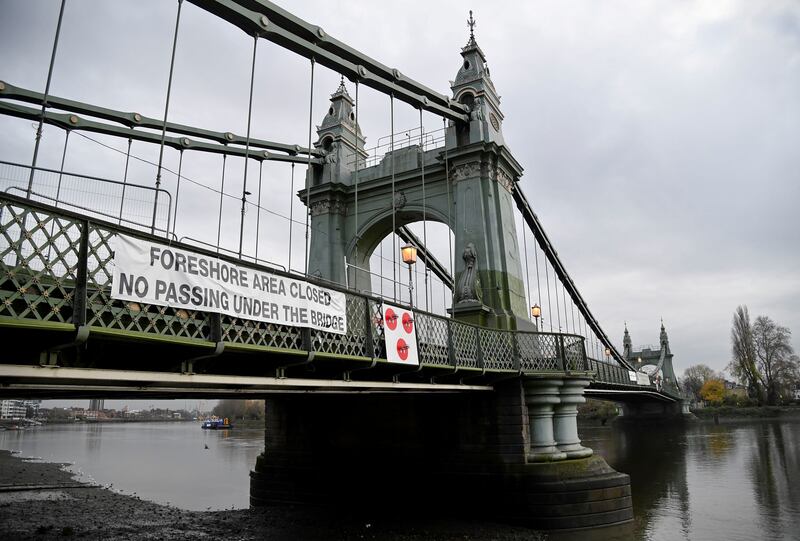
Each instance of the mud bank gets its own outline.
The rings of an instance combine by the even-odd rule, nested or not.
[[[72,539],[101,540],[275,540],[279,541],[348,539],[381,540],[520,540],[535,541],[546,537],[526,528],[492,523],[422,517],[411,502],[405,509],[387,510],[386,516],[362,516],[352,511],[346,513],[307,507],[282,507],[247,510],[205,512],[187,511],[142,500],[135,496],[122,495],[101,487],[76,482],[71,474],[62,470],[60,465],[25,461],[7,451],[0,451],[0,539],[19,540]]]

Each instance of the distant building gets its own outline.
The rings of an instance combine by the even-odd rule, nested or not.
[[[736,382],[723,379],[723,383],[727,394],[728,394],[744,398],[747,398],[748,395],[747,390],[744,386]]]
[[[798,387],[794,389],[793,394],[793,399],[796,400],[800,400],[800,387]]]
[[[13,399],[9,400],[0,400],[0,419],[23,419],[29,416],[33,418],[37,417],[41,402],[41,400],[18,400]]]

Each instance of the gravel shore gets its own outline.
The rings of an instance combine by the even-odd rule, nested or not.
[[[413,505],[398,511],[402,518],[347,516],[326,510],[306,507],[280,507],[251,510],[204,512],[187,511],[142,500],[135,496],[122,495],[104,488],[76,482],[70,473],[61,469],[61,465],[27,461],[0,449],[0,540],[38,540],[73,538],[91,540],[293,540],[455,540],[535,541],[546,538],[529,529],[491,523],[434,519],[408,519],[415,513]]]

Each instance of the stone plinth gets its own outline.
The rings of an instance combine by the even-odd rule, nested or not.
[[[590,383],[590,377],[575,376],[565,377],[559,395],[559,403],[554,406],[554,415],[553,420],[555,437],[558,450],[566,454],[566,458],[586,458],[593,454],[593,450],[582,446],[577,427],[577,408],[579,404],[585,403],[584,390]]]
[[[566,459],[567,455],[558,449],[554,434],[554,425],[553,421],[555,405],[560,404],[559,392],[563,382],[563,378],[552,378],[540,379],[526,378],[524,382],[525,400],[527,407],[530,426],[530,450],[528,454],[528,460],[532,462],[546,462]]]

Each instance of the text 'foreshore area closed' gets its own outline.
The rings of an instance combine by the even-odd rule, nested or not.
[[[122,300],[218,313],[248,319],[318,329],[343,335],[347,330],[345,294],[302,281],[236,265],[217,258],[147,241],[124,235],[117,235],[114,246],[114,268],[112,286],[112,298]]]

